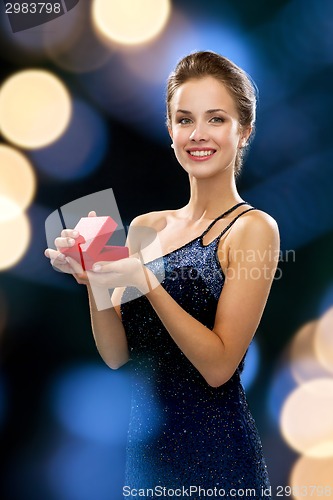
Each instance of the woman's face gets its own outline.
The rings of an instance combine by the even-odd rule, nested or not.
[[[243,147],[250,133],[250,128],[246,131],[242,131],[238,119],[238,113],[233,99],[223,84],[213,77],[208,76],[200,79],[191,79],[180,86],[176,91],[170,103],[171,121],[171,127],[169,131],[173,141],[175,154],[179,162],[188,173],[196,177],[209,177],[227,169],[233,170],[238,148]]]

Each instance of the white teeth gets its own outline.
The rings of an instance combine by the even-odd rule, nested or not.
[[[216,151],[212,150],[206,151],[208,150],[204,151],[190,151],[190,155],[200,157],[213,155],[212,154]]]

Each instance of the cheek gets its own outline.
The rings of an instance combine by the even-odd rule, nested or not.
[[[239,134],[237,128],[238,127],[230,127],[229,129],[224,131],[224,133],[220,135],[220,142],[224,142],[229,144],[232,145],[237,145],[239,140]]]
[[[188,138],[189,134],[184,130],[181,131],[177,130],[173,132],[173,142],[175,146],[180,146],[188,141]]]
[[[184,150],[185,146],[188,142],[188,136],[184,137],[184,131],[179,132],[175,132],[174,131],[172,140],[173,144],[173,151],[176,158],[181,165],[183,164],[184,160]]]

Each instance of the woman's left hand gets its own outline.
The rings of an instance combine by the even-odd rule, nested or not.
[[[126,258],[116,261],[109,262],[103,261],[95,263],[91,271],[86,271],[87,280],[91,286],[112,288],[133,286],[140,290],[145,295],[150,289],[148,281],[150,272],[138,258],[131,256],[133,257]],[[82,272],[81,266],[74,259],[67,257],[66,259],[72,268],[74,273],[78,273]]]

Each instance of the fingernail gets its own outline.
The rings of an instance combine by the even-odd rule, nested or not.
[[[72,246],[75,244],[75,240],[71,238],[68,238],[68,243],[71,247]]]
[[[93,267],[93,271],[97,271],[101,270],[102,266],[101,268],[101,265],[94,265]]]

